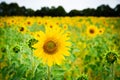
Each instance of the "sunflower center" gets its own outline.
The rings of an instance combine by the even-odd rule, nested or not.
[[[102,33],[101,29],[99,32]]]
[[[28,20],[27,24],[30,25],[31,24]]]
[[[94,32],[94,30],[92,29],[90,29],[90,33],[93,34]]]
[[[22,27],[21,26],[20,31],[24,31],[24,28]]]
[[[43,47],[44,51],[49,54],[52,54],[56,52],[57,48],[57,46],[55,42],[53,41],[49,41],[45,43]]]

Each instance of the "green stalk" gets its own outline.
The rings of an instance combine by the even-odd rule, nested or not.
[[[110,79],[114,80],[114,62],[111,66],[111,70],[112,78]]]
[[[48,80],[51,80],[51,67],[48,66]]]

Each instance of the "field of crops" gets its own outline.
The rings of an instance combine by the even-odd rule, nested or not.
[[[15,17],[0,17],[0,80],[120,80],[120,17],[106,17],[108,18],[102,17],[17,17],[13,16]]]

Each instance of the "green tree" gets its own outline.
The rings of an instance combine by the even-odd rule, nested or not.
[[[55,11],[55,16],[65,16],[66,14],[66,12],[62,6],[58,6]]]
[[[105,17],[109,16],[113,16],[114,14],[114,10],[107,5],[102,5],[98,7],[97,7],[96,11],[96,15],[99,16],[107,16]]]
[[[81,11],[75,10],[71,10],[68,14],[68,16],[78,16],[83,15],[79,12]]]
[[[116,15],[116,16],[120,16],[120,4],[119,4],[114,8]]]
[[[8,5],[4,2],[3,1],[0,5],[0,16],[4,16],[7,15],[8,11]]]
[[[95,9],[94,9],[86,8],[88,9],[84,9],[82,12],[83,15],[86,16],[95,16]]]

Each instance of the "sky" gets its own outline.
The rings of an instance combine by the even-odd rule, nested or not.
[[[9,4],[9,3],[13,2],[17,3],[20,7],[23,6],[27,7],[25,8],[30,8],[34,10],[41,9],[41,7],[47,7],[51,8],[52,6],[56,7],[61,6],[65,9],[66,12],[68,12],[74,9],[81,10],[88,8],[95,8],[95,9],[99,6],[103,4],[108,5],[112,8],[116,8],[114,7],[118,4],[120,4],[120,0],[0,0],[0,3],[4,1],[5,2]]]

